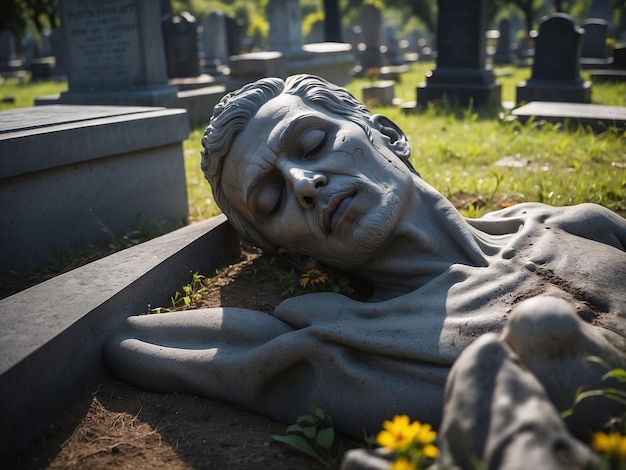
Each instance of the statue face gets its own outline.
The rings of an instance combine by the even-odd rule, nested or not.
[[[255,226],[269,239],[291,252],[308,255],[334,266],[346,268],[357,266],[367,260],[382,244],[390,242],[389,236],[396,226],[414,185],[413,175],[392,151],[381,133],[373,129],[372,145],[361,126],[291,95],[281,95],[262,106],[256,115],[236,138],[225,161],[222,174],[223,191],[235,210]]]

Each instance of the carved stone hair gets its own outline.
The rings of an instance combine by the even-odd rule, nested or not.
[[[316,104],[326,110],[350,120],[361,127],[370,141],[373,142],[372,135],[371,113],[364,104],[357,99],[346,89],[332,84],[317,76],[302,74],[290,76],[285,80],[278,78],[264,78],[244,86],[238,90],[228,94],[215,106],[214,111],[202,140],[203,147],[201,165],[202,170],[212,189],[215,201],[238,232],[251,244],[269,253],[276,253],[278,247],[264,236],[250,223],[233,209],[222,190],[221,177],[224,160],[228,155],[234,140],[263,105],[281,94],[295,95],[310,103]]]

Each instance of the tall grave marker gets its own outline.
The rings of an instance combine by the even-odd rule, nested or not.
[[[580,73],[581,39],[584,31],[575,25],[571,17],[562,13],[553,13],[544,17],[540,22],[538,34],[535,40],[535,54],[531,78],[517,86],[517,103],[536,101],[574,102],[585,103],[591,103],[591,83],[583,80]]]
[[[438,50],[435,69],[427,74],[426,82],[417,86],[417,105],[425,105],[430,102],[440,100],[446,97],[450,102],[465,106],[471,103],[475,106],[501,106],[501,86],[495,80],[492,70],[486,67],[486,0],[438,0],[437,40]]]
[[[69,90],[61,94],[57,102],[75,104],[126,104],[154,106],[164,106],[176,98],[176,88],[169,85],[168,81],[160,19],[160,4],[152,0],[65,0],[58,4],[67,47],[67,70]]]

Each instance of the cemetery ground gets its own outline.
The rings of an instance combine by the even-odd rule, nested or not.
[[[601,204],[626,217],[626,134],[624,130],[610,129],[602,133],[534,120],[526,124],[510,120],[507,111],[434,107],[407,115],[398,108],[375,108],[371,111],[388,115],[405,131],[412,144],[412,162],[423,178],[449,198],[466,217],[477,217],[489,211],[521,202],[537,201],[559,206],[590,202]],[[82,404],[62,422],[43,432],[35,443],[23,455],[22,468],[101,468],[114,466],[140,468],[319,468],[321,464],[272,440],[271,434],[285,434],[285,425],[272,422],[244,409],[183,394],[163,395],[144,392],[117,382],[112,378],[95,390],[91,401]],[[229,305],[269,311],[278,303],[289,282],[297,286],[298,277],[279,270],[273,261],[255,253],[218,273],[199,273],[212,279],[194,286],[191,307]],[[1,295],[6,296],[51,276],[155,235],[140,232],[121,237],[111,237],[111,244],[56,256],[52,263],[3,282]],[[184,145],[191,224],[219,213],[199,167],[202,127],[196,127]],[[0,103],[0,110],[32,105],[34,97],[66,90],[66,83],[6,83],[0,85],[0,97],[15,95],[15,104]],[[435,64],[419,62],[411,65],[411,70],[395,86],[395,96],[403,101],[415,101],[415,86]],[[593,83],[592,103],[626,106],[626,83]],[[530,76],[530,68],[496,67],[505,102],[514,102],[516,85]],[[360,99],[361,87],[372,79],[356,79],[347,86]],[[343,440],[344,447],[365,446],[364,442]]]

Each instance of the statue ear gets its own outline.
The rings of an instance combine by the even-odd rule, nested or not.
[[[311,269],[318,268],[320,264],[319,261],[309,256],[298,253],[290,249],[280,247],[277,252],[278,256],[301,272],[305,272]]]
[[[382,134],[386,141],[389,148],[399,157],[404,161],[408,161],[410,154],[410,145],[406,136],[399,126],[389,118],[380,114],[376,114],[371,117],[372,126]]]

